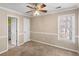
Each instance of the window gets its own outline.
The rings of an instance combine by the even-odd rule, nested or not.
[[[69,15],[63,15],[58,17],[58,37],[59,41],[60,39],[68,41],[70,41],[74,42],[75,40],[75,15],[73,14]]]

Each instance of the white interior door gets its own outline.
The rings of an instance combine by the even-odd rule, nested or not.
[[[16,30],[17,26],[17,19],[12,17],[11,22],[11,44],[15,45],[16,46],[17,34],[17,28]]]
[[[26,18],[24,18],[24,42],[30,41],[30,20]]]

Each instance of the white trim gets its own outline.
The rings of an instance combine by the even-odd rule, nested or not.
[[[19,46],[20,46],[26,43],[26,42],[24,42],[18,45]],[[29,38],[27,42],[29,41],[31,41]]]
[[[52,46],[63,49],[67,50],[78,53],[79,55],[79,51],[77,50],[75,50],[63,47],[51,44],[50,44],[46,42],[39,41],[35,40],[30,40],[33,41],[38,42],[44,44]]]
[[[1,54],[8,51],[8,49],[5,50],[0,52],[0,54]]]
[[[56,33],[52,33],[40,32],[36,32],[30,31],[31,33],[40,34],[52,35],[54,35],[58,36],[58,34]]]
[[[73,35],[72,33],[72,40],[75,44],[76,37],[75,39],[76,36],[75,35],[75,20],[76,20],[75,16],[76,18],[75,14],[71,14],[73,15],[72,22],[72,26],[73,30],[72,28]]]
[[[7,19],[7,49],[5,50],[8,50],[8,15],[6,21]]]
[[[23,14],[19,12],[8,8],[2,7],[0,7],[0,9],[1,9],[14,13],[21,15],[23,15]]]
[[[60,25],[59,27],[60,23],[60,16],[58,16],[58,41],[60,37],[59,38],[60,29]]]
[[[18,39],[18,43],[17,43],[19,47],[19,18],[18,16],[17,23],[17,32],[18,38],[17,36]]]
[[[24,41],[23,43],[19,43],[18,47],[19,46],[20,46],[24,44]]]
[[[56,33],[50,33],[42,32],[38,32],[30,31],[31,33],[42,34],[53,35],[57,35],[58,37],[58,34]],[[79,38],[79,36],[75,35],[75,38]],[[24,33],[20,33],[20,35],[22,34]]]

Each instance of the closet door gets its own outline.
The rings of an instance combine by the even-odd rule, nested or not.
[[[17,19],[12,17],[11,22],[11,43],[16,46],[17,44]]]
[[[30,20],[28,18],[24,18],[24,42],[30,41]]]

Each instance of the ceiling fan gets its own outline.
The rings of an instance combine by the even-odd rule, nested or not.
[[[30,3],[30,5],[25,6],[31,9],[32,10],[25,12],[27,13],[34,12],[34,15],[38,15],[42,12],[43,13],[47,13],[47,10],[43,9],[47,6],[43,3]]]

